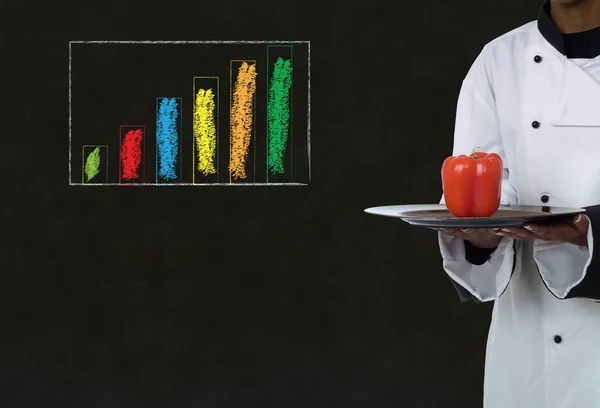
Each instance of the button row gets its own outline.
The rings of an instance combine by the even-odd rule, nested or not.
[[[549,197],[547,194],[543,194],[540,198],[543,203],[547,203],[549,201]],[[554,342],[559,345],[562,341],[562,337],[558,335],[554,336]],[[539,55],[535,55],[533,59],[535,63],[539,63],[542,61],[542,57]],[[541,124],[537,121],[533,121],[531,125],[535,129],[539,128]]]
[[[535,55],[534,58],[534,62],[539,63],[542,61],[542,57],[539,55]],[[531,124],[534,129],[536,129],[540,127],[540,123],[537,121],[533,121],[532,124]]]

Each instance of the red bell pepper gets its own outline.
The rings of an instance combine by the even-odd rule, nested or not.
[[[473,152],[470,156],[462,155],[448,157],[443,163],[441,173],[444,199],[449,212],[456,217],[489,217],[496,213],[500,204],[503,168],[502,158],[496,153]]]

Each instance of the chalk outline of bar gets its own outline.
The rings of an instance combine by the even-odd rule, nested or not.
[[[308,185],[312,180],[311,145],[311,42],[304,40],[283,41],[277,40],[266,41],[262,40],[219,40],[197,41],[139,41],[131,40],[127,41],[103,40],[95,40],[89,41],[75,40],[69,42],[69,143],[69,186],[78,186],[82,183],[72,183],[72,97],[72,44],[154,44],[158,45],[181,44],[307,44],[307,140],[308,162],[308,173],[309,183],[299,183],[299,185]],[[105,185],[119,185],[120,184],[109,183]],[[292,183],[287,183],[284,185],[295,185]],[[180,185],[195,185],[190,183]],[[93,184],[96,185],[103,185],[105,184]],[[153,182],[151,185],[156,186]]]
[[[143,184],[156,185],[156,183],[146,183],[146,151],[145,147],[146,143],[145,144],[146,138],[146,125],[120,125],[119,128],[120,132],[119,139],[119,168],[118,181],[119,179],[118,185],[127,186],[137,184]],[[121,138],[122,134],[122,128],[143,128],[143,137],[142,141],[143,145],[143,162],[142,160],[143,166],[143,179],[142,183],[122,183],[121,178],[121,151],[122,145],[121,147],[122,142]]]
[[[266,77],[267,87],[266,102],[267,114],[266,127],[267,131],[266,144],[267,145],[266,152],[266,162],[268,159],[268,154],[269,150],[268,147],[269,141],[268,134],[269,130],[268,113],[269,91],[270,80],[269,69],[270,65],[269,60],[269,48],[290,48],[290,59],[292,67],[292,75],[290,87],[290,121],[289,128],[290,136],[289,140],[290,156],[290,179],[293,180],[293,152],[292,148],[293,144],[293,74],[294,61],[293,58],[293,45],[282,45],[267,45],[267,60]],[[269,170],[267,165],[265,162],[266,170],[266,183],[268,183]]]
[[[91,185],[99,185],[97,184],[104,185],[109,184],[108,181],[108,163],[109,153],[108,149],[109,149],[108,145],[82,145],[82,182],[79,184],[88,186]],[[95,148],[97,147],[106,148],[106,182],[108,183],[86,183],[84,174],[85,174],[84,167],[85,169],[85,148],[87,147],[91,147]]]
[[[178,135],[179,147],[180,154],[179,155],[179,162],[180,166],[179,180],[183,179],[182,178],[182,174],[183,142],[182,143],[183,135],[183,97],[161,97],[156,97],[156,120],[158,123],[158,99],[178,99],[179,101],[180,112],[179,116],[180,120],[180,134]],[[158,182],[159,178],[158,177],[158,141],[157,137],[159,132],[155,131],[156,145],[156,184],[163,184]]]
[[[194,76],[193,79],[192,118],[193,117],[195,108],[196,96],[196,79],[216,79],[217,83],[217,89],[216,93],[217,99],[217,104],[215,108],[216,112],[216,149],[215,154],[216,158],[217,184],[219,180],[219,144],[220,124],[219,119],[220,99],[220,77],[216,76]],[[196,142],[195,137],[193,133],[193,123],[192,125],[192,146],[193,144],[192,153],[192,185],[203,185],[199,183],[195,183],[195,176],[196,170],[195,166],[196,146]]]
[[[229,68],[230,74],[230,79],[229,83],[230,87],[229,98],[229,113],[230,121],[229,132],[230,136],[229,141],[229,164],[231,161],[231,121],[232,99],[232,86],[233,82],[232,77],[232,62],[253,62],[256,68],[256,75],[258,78],[258,71],[257,60],[252,60],[248,59],[246,60],[230,60]],[[253,182],[257,181],[256,180],[256,116],[257,118],[256,110],[256,85],[255,83],[255,92],[253,98],[253,113],[254,115],[252,127],[253,133],[253,145],[254,149],[253,162]],[[229,168],[229,176],[230,184],[233,184],[231,176],[231,171]],[[238,183],[244,183],[242,181]]]

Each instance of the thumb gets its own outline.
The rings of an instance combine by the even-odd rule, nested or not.
[[[579,215],[576,215],[573,221],[578,228],[584,228],[588,226],[589,220],[587,216],[581,214],[577,214]]]

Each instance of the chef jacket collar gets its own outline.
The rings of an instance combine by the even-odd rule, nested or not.
[[[594,58],[600,55],[600,28],[590,30],[592,40],[590,44],[589,55],[586,51],[585,55],[566,55],[567,51],[563,39],[562,35],[550,17],[550,0],[546,0],[540,10],[538,17],[538,28],[543,37],[557,50],[562,54],[568,57],[581,58]]]

